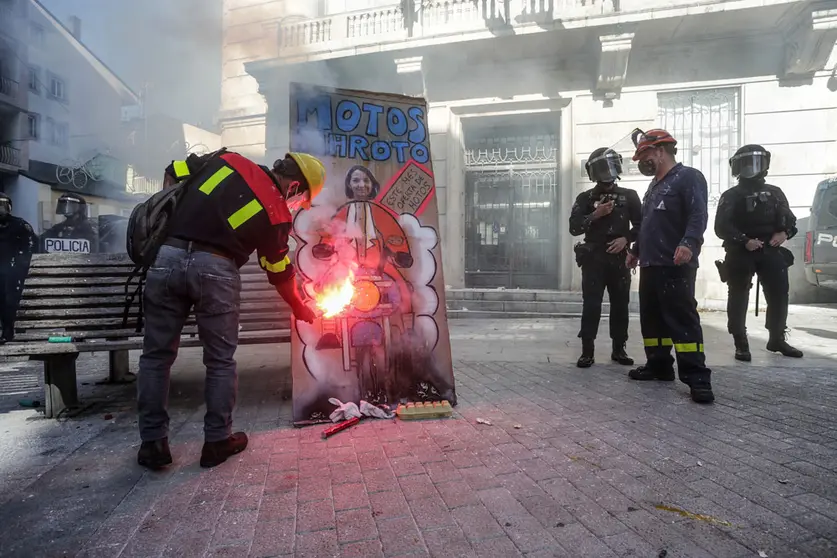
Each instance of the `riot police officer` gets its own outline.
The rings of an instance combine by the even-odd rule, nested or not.
[[[87,203],[84,197],[78,194],[68,194],[61,195],[56,205],[56,215],[65,218],[62,222],[55,224],[41,236],[42,250],[48,252],[98,253],[98,231],[87,215]],[[71,239],[85,241],[81,243],[62,242],[61,239]]]
[[[622,172],[622,157],[611,148],[599,148],[592,152],[585,165],[589,179],[597,185],[593,188],[578,195],[569,218],[569,229],[572,236],[584,235],[584,242],[575,245],[576,261],[582,271],[583,310],[579,335],[582,340],[582,354],[577,362],[577,367],[586,368],[594,364],[594,342],[598,331],[604,290],[607,289],[610,303],[610,334],[612,341],[612,360],[624,365],[632,365],[633,361],[627,354],[625,348],[628,336],[628,322],[631,273],[625,264],[626,249],[635,239],[641,219],[641,203],[636,191],[615,186]]]
[[[738,184],[723,193],[720,199],[715,222],[715,234],[722,240],[726,253],[725,261],[717,264],[728,285],[728,332],[733,335],[735,346],[735,359],[750,362],[751,356],[746,331],[746,316],[753,275],[757,274],[763,287],[767,304],[766,327],[770,334],[767,349],[790,357],[801,358],[803,353],[786,342],[789,285],[787,268],[793,264],[793,253],[781,245],[797,233],[796,219],[781,189],[765,182],[771,159],[771,153],[759,145],[744,145],[729,160],[733,176],[738,177]]]
[[[37,249],[37,237],[30,224],[23,219],[12,215],[12,200],[4,193],[0,193],[0,325],[2,325],[2,336],[0,344],[13,340],[16,314],[22,293],[24,282],[28,272],[32,253]]]

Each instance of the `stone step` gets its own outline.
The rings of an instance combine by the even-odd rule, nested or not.
[[[447,300],[476,300],[499,301],[515,301],[570,302],[581,302],[581,292],[571,291],[535,290],[523,289],[446,289]]]
[[[464,310],[472,312],[480,311],[537,314],[580,314],[582,310],[582,302],[580,297],[576,300],[558,301],[496,300],[474,299],[467,300],[447,299],[447,310]],[[603,312],[609,312],[609,305],[605,301],[603,305]]]
[[[569,318],[580,319],[581,313],[566,312],[556,313],[522,312],[490,311],[452,310],[448,309],[447,314],[449,320],[462,319],[483,319],[490,320],[513,319],[530,319],[528,320]],[[602,321],[609,320],[606,313],[601,317]]]

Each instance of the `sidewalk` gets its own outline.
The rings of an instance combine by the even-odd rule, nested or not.
[[[807,352],[805,360],[795,361],[764,352],[763,317],[749,316],[754,362],[735,363],[723,313],[704,314],[707,348],[717,400],[713,406],[693,405],[683,384],[639,384],[628,381],[626,368],[610,364],[607,334],[600,341],[595,367],[577,370],[577,321],[451,321],[459,404],[453,419],[421,422],[369,421],[322,442],[321,427],[290,428],[290,382],[286,347],[246,347],[239,350],[240,392],[235,426],[250,433],[250,448],[242,455],[210,471],[198,468],[202,437],[202,372],[200,352],[185,350],[174,371],[171,394],[173,469],[151,474],[136,466],[137,437],[132,386],[94,386],[105,374],[106,357],[79,359],[90,380],[80,394],[94,405],[79,417],[49,422],[16,405],[20,395],[0,396],[0,555],[25,557],[358,556],[699,557],[837,557],[837,310],[793,308],[791,341]],[[20,362],[0,368],[6,391],[26,391],[33,366]],[[631,356],[641,361],[637,319],[632,317]]]

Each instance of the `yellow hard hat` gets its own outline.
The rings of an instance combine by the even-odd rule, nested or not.
[[[319,159],[311,155],[303,153],[293,152],[288,154],[297,164],[306,180],[309,191],[309,196],[308,205],[310,208],[310,202],[318,195],[322,192],[325,183],[326,175],[325,167]]]

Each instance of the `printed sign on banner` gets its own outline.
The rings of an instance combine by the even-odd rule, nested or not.
[[[309,211],[300,211],[293,222],[297,246],[295,258],[304,294],[323,314],[313,325],[293,320],[292,357],[294,423],[303,424],[327,421],[336,407],[331,401],[396,405],[403,401],[456,401],[445,301],[436,194],[430,154],[426,101],[411,97],[291,84],[291,151],[309,153],[320,158],[327,168],[326,187]]]

